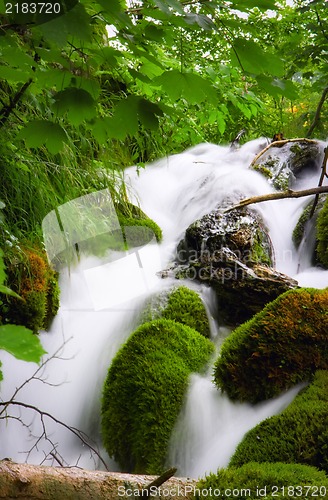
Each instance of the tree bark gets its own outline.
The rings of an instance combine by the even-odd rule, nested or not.
[[[1,460],[0,465],[0,499],[11,500],[15,499],[34,500],[110,500],[117,500],[131,498],[138,498],[146,496],[145,491],[151,496],[155,496],[156,491],[156,498],[170,500],[174,499],[189,500],[193,498],[197,480],[188,478],[169,478],[164,484],[156,486],[156,478],[152,476],[96,471],[89,471],[74,467],[70,468],[39,466],[24,464],[17,464],[9,460]]]

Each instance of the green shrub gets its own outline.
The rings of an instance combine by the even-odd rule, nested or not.
[[[163,292],[151,298],[145,309],[141,317],[141,321],[144,322],[160,318],[170,319],[188,326],[196,330],[204,336],[209,337],[210,333],[209,321],[205,307],[198,293],[184,286],[180,286]]]
[[[233,331],[223,344],[220,355],[215,365],[215,383],[232,399],[245,400],[253,403],[275,396],[299,382],[308,380],[317,369],[328,369],[328,289],[323,290],[309,289],[299,289],[286,292],[270,303],[250,320]]]
[[[196,498],[220,498],[224,499],[233,498],[239,500],[243,500],[246,498],[253,500],[260,498],[267,500],[275,499],[286,500],[286,498],[297,498],[305,500],[311,498],[327,498],[328,490],[328,479],[325,473],[313,467],[297,464],[271,463],[260,463],[251,462],[239,468],[231,467],[224,469],[219,469],[217,474],[211,474],[204,479],[200,480],[196,486]]]
[[[274,462],[301,463],[314,466],[328,471],[328,371],[318,371],[315,375],[313,382],[295,398],[293,402],[279,415],[268,418],[249,431],[237,448],[229,464],[237,467],[248,462]]]
[[[102,407],[102,432],[104,445],[109,455],[114,457],[127,472],[156,474],[162,472],[171,433],[182,406],[190,373],[201,370],[215,349],[212,343],[190,327],[165,319],[161,319],[144,324],[135,331],[116,355],[109,369],[103,392]]]
[[[328,268],[328,197],[323,207],[319,214],[317,221],[317,254],[319,262],[326,268]]]

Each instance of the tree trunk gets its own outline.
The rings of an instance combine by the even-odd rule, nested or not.
[[[155,476],[136,475],[98,471],[89,471],[75,467],[69,468],[59,467],[61,468],[23,464],[17,464],[9,460],[2,460],[0,464],[0,499],[12,500],[14,499],[35,500],[117,500],[131,498],[143,498],[147,496],[166,499],[191,500],[194,494],[194,489],[197,481],[193,479],[172,477],[160,486],[149,486],[157,482]]]

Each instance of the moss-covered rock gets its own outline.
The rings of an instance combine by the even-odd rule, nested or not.
[[[221,498],[225,499],[232,498],[239,500],[249,499],[254,500],[261,498],[265,500],[270,500],[273,498],[281,500],[286,500],[286,498],[299,498],[303,500],[307,500],[312,497],[323,498],[327,498],[328,486],[328,480],[327,476],[323,471],[319,471],[313,467],[297,464],[273,463],[261,463],[251,462],[239,468],[234,467],[230,467],[226,469],[219,469],[217,474],[211,474],[204,479],[200,480],[196,486],[196,498]]]
[[[298,394],[295,399],[281,414],[270,417],[248,432],[237,448],[229,464],[237,467],[249,462],[272,462],[301,463],[314,466],[328,471],[328,371],[317,371],[310,385]]]
[[[160,293],[151,298],[141,316],[141,322],[145,322],[161,318],[172,320],[188,326],[194,329],[206,337],[210,337],[210,327],[206,309],[198,293],[185,286],[179,286]]]
[[[103,390],[102,409],[102,432],[104,445],[109,455],[114,457],[125,471],[130,472],[158,474],[163,468],[171,433],[182,406],[190,373],[201,370],[208,361],[214,349],[213,343],[189,327],[171,320],[161,319],[144,324],[135,331],[116,355],[109,369]]]
[[[241,325],[233,331],[223,344],[220,355],[215,365],[215,381],[219,388],[226,392],[230,398],[249,401],[253,403],[275,396],[299,382],[308,380],[317,369],[328,369],[328,289],[323,290],[311,289],[300,289],[287,292],[269,304],[249,321]]]
[[[287,143],[281,146],[271,146],[256,162],[251,168],[264,175],[275,188],[279,190],[286,190],[293,187],[296,179],[298,179],[310,172],[316,171],[321,166],[323,155],[323,146],[318,142],[311,142],[303,140]]]
[[[116,209],[118,218],[123,234],[124,241],[128,247],[139,246],[144,245],[154,238],[159,242],[162,240],[162,229],[137,206],[130,203],[125,203],[124,205],[121,203],[116,205]]]
[[[319,262],[326,268],[328,268],[328,197],[325,202],[323,207],[318,216],[317,223],[317,247],[316,249]]]
[[[173,274],[176,279],[185,278],[198,281],[210,285],[216,292],[218,312],[221,320],[227,324],[234,325],[244,322],[262,309],[264,305],[273,300],[282,293],[297,286],[297,282],[271,268],[274,258],[271,242],[266,228],[260,217],[253,211],[247,208],[237,211],[225,212],[225,206],[232,201],[227,199],[219,209],[214,210],[193,223],[187,228],[184,238],[180,242],[177,249],[177,264],[163,272],[162,276]]]
[[[22,325],[37,333],[42,329],[47,329],[50,325],[52,320],[57,313],[59,306],[59,296],[58,275],[50,266],[44,252],[38,249],[26,248],[12,254],[6,259],[7,273],[7,285],[20,296],[21,300],[14,297],[8,296],[4,298],[0,308],[1,322]]]

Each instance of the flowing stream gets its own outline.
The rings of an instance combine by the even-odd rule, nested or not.
[[[38,408],[45,412],[42,416],[31,409],[21,405],[8,407],[8,420],[0,420],[0,459],[7,457],[19,462],[42,463],[49,465],[77,465],[91,469],[103,467],[98,457],[75,435],[64,426],[71,426],[85,433],[99,449],[110,470],[119,470],[117,464],[110,460],[101,448],[100,429],[100,404],[102,385],[112,358],[136,326],[139,312],[148,296],[173,284],[173,279],[161,279],[156,273],[166,268],[173,259],[177,243],[190,223],[215,208],[227,195],[242,192],[245,197],[268,193],[274,190],[264,177],[248,168],[253,158],[266,144],[264,138],[247,143],[238,150],[209,144],[202,144],[181,154],[165,158],[138,171],[133,166],[126,171],[126,181],[132,202],[139,202],[143,211],[163,228],[163,243],[150,242],[137,251],[132,250],[124,255],[118,253],[110,261],[92,257],[83,257],[78,265],[61,273],[60,281],[62,293],[60,310],[49,332],[41,333],[42,343],[50,359],[38,372],[35,364],[18,361],[5,352],[1,352],[4,380],[1,385],[1,399],[8,401],[19,387],[16,400]],[[262,420],[281,411],[293,400],[300,387],[294,388],[277,398],[255,406],[231,402],[215,388],[211,381],[212,374],[210,369],[206,376],[192,375],[184,405],[172,436],[168,456],[168,464],[177,466],[180,475],[199,477],[226,465],[244,434]],[[292,242],[292,231],[308,199],[302,198],[267,202],[254,206],[268,226],[275,253],[277,270],[297,279],[300,286],[328,287],[328,272],[312,266],[308,255],[312,244],[311,237],[296,251]],[[229,332],[217,316],[213,293],[203,285],[189,281],[188,285],[198,290],[206,305],[211,321],[212,338],[218,347]],[[294,189],[317,186],[319,171],[300,181]],[[50,418],[46,413],[56,418],[57,422]]]

